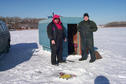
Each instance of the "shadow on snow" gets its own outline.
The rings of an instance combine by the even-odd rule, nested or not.
[[[19,44],[11,45],[10,52],[8,54],[4,54],[4,55],[0,60],[0,71],[3,71],[8,70],[13,68],[19,64],[20,64],[26,61],[30,60],[30,57],[31,59],[33,52],[34,54],[34,49],[37,49],[38,48],[37,43],[21,43]]]

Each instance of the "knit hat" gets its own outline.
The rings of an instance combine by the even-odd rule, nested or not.
[[[88,13],[84,13],[83,17],[87,16],[88,17],[89,17]]]

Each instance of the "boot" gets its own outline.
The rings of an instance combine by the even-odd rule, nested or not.
[[[80,58],[79,61],[87,60],[88,59]]]
[[[92,59],[88,62],[92,63],[97,59]]]

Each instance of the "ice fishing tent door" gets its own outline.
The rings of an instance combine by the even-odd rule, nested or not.
[[[67,37],[68,41],[68,55],[75,54],[77,54],[78,43],[77,36],[77,24],[68,24],[67,27],[68,35],[68,39]]]

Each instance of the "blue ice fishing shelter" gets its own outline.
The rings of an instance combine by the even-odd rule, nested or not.
[[[77,32],[77,24],[84,19],[81,17],[60,17],[61,21],[62,22],[65,29],[67,38],[67,42],[63,42],[63,59],[66,59],[67,56],[71,54],[78,54],[80,51],[79,47],[76,46],[79,46],[79,39],[78,35],[79,36]],[[42,46],[44,50],[49,50],[50,52],[50,42],[47,35],[47,26],[52,20],[52,18],[48,18],[47,20],[43,20],[39,21],[38,27],[39,29],[39,44],[42,45]]]

